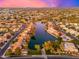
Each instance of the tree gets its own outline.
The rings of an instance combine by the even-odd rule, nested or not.
[[[35,36],[32,36],[31,39],[36,40]]]
[[[60,49],[60,45],[58,41],[54,41],[56,42],[53,42],[53,47],[56,52],[59,47]]]
[[[28,48],[28,44],[26,42],[23,46],[24,49],[27,49]]]
[[[63,41],[61,37],[58,37],[58,41],[60,45],[62,41]]]
[[[79,45],[79,40],[72,40],[71,42]]]
[[[36,44],[35,47],[35,49],[39,51],[41,49],[39,44]]]
[[[8,56],[12,56],[12,50],[10,49],[6,51],[5,55]]]
[[[79,35],[77,36],[78,38],[79,40]]]
[[[21,19],[21,22],[26,23],[26,20],[25,19]]]
[[[45,49],[46,50],[50,50],[52,48],[52,44],[51,41],[47,41],[45,42],[44,42],[43,46]]]
[[[17,56],[21,55],[21,49],[19,47],[15,49],[15,55]]]

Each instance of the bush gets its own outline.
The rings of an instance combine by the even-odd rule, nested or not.
[[[35,50],[29,50],[28,53],[28,55],[41,55],[41,51]]]

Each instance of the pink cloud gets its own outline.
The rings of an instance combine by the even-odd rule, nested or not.
[[[59,4],[60,0],[44,0],[48,5],[50,7],[57,7]]]
[[[57,7],[59,4],[59,0],[50,0],[50,2],[49,2],[52,7]]]
[[[40,0],[5,0],[0,3],[0,7],[48,7],[48,5],[42,1]]]

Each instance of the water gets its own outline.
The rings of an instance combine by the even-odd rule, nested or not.
[[[29,46],[31,49],[34,49],[34,45],[37,44],[41,45],[46,41],[51,40],[55,41],[53,40],[56,40],[56,38],[45,31],[45,24],[44,24],[40,22],[36,22],[35,28],[36,26],[36,31],[34,37],[32,37],[30,41]],[[34,38],[34,39],[33,40],[33,38]]]

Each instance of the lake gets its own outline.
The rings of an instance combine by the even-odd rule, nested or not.
[[[46,32],[45,28],[45,24],[41,22],[36,22],[35,24],[36,32],[35,30],[35,35],[32,37],[30,41],[29,46],[30,49],[34,49],[35,44],[39,44],[41,46],[45,41],[52,40],[50,41],[54,40],[52,41],[57,40],[56,37],[55,37],[51,35],[47,32]]]

